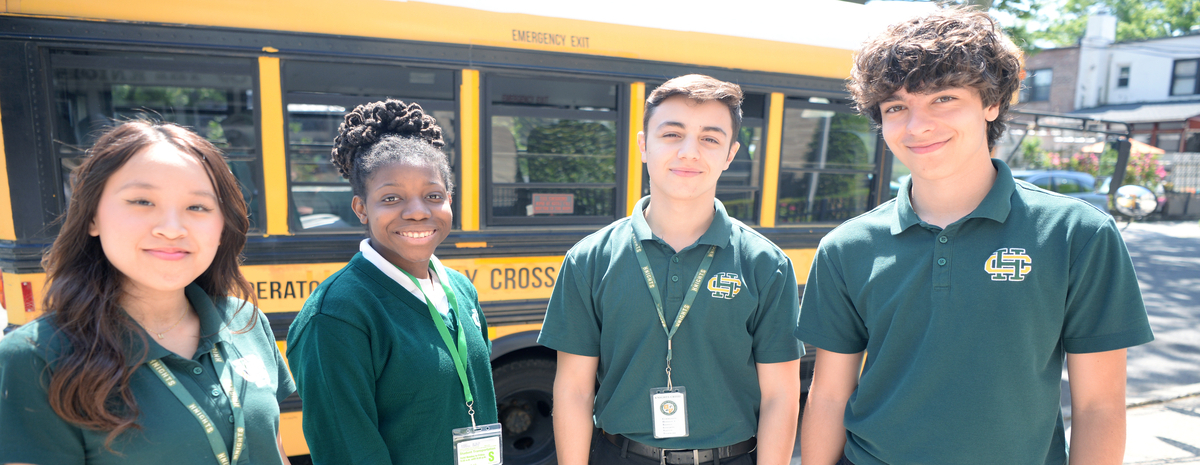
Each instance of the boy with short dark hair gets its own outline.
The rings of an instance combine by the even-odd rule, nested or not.
[[[986,13],[962,9],[945,9],[895,25],[865,45],[856,58],[849,88],[861,112],[879,124],[888,147],[913,173],[895,199],[836,228],[820,243],[805,290],[795,336],[817,347],[815,372],[802,427],[801,455],[805,465],[929,463],[1064,464],[1067,460],[1063,418],[1059,406],[1061,373],[1065,356],[1072,398],[1071,464],[1119,464],[1124,454],[1125,348],[1153,340],[1130,258],[1112,218],[1086,202],[1039,189],[1013,179],[1008,167],[989,153],[1004,129],[1009,100],[1020,84],[1020,53]]]
[[[559,464],[752,464],[789,464],[799,408],[799,359],[803,349],[791,334],[798,312],[798,292],[792,265],[785,254],[757,232],[729,216],[715,196],[718,178],[737,154],[742,95],[739,86],[697,74],[672,79],[655,90],[647,100],[644,131],[637,138],[649,176],[651,195],[637,202],[633,214],[583,239],[566,255],[549,304],[539,342],[559,352],[554,391],[554,427]]]

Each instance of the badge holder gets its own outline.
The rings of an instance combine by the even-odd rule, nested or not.
[[[652,413],[654,432],[654,437],[658,439],[682,437],[687,437],[689,433],[687,412],[686,391],[682,385],[670,387],[651,389]]]
[[[502,426],[498,423],[453,429],[452,434],[455,451],[455,465],[502,465],[502,445],[501,436]]]

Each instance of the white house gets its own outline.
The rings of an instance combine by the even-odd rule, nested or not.
[[[1200,34],[1115,43],[1116,17],[1099,15],[1089,19],[1087,33],[1080,43],[1078,69],[1074,95],[1074,114],[1083,114],[1100,119],[1131,123],[1134,138],[1172,152],[1200,152]]]

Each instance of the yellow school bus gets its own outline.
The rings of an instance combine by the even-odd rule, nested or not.
[[[804,283],[817,241],[840,222],[890,199],[893,160],[873,127],[851,111],[842,83],[850,71],[851,47],[745,37],[483,10],[411,1],[353,0],[197,0],[168,4],[155,0],[23,0],[0,3],[0,300],[11,329],[39,316],[44,278],[39,259],[58,231],[55,221],[71,199],[70,176],[100,129],[122,119],[148,115],[190,127],[223,149],[248,201],[251,227],[243,268],[283,350],[289,324],[315,286],[346,263],[365,234],[350,209],[351,190],[327,158],[342,115],[356,105],[389,97],[418,102],[443,125],[458,188],[454,200],[454,230],[436,252],[446,265],[467,274],[478,290],[494,345],[493,367],[508,464],[555,462],[550,414],[555,355],[535,341],[564,252],[582,237],[623,216],[648,189],[636,144],[646,93],[670,77],[696,72],[739,83],[746,92],[740,152],[717,188],[728,212],[775,241],[793,259],[800,284]],[[825,0],[840,14],[796,19],[795,27],[851,28],[869,6]],[[300,400],[295,396],[283,405],[283,439],[289,454],[308,454],[300,425]],[[750,22],[776,12],[751,2],[736,12]],[[811,375],[811,358],[803,364],[805,387]]]

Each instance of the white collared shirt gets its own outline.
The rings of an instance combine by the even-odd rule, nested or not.
[[[368,238],[360,242],[360,251],[367,260],[422,301],[426,300],[423,290],[427,290],[435,308],[443,315],[449,315],[450,307],[447,296],[440,283],[440,279],[431,267],[428,279],[418,279],[421,288],[416,287],[411,279],[403,274],[400,269],[388,261],[371,246]],[[436,262],[440,266],[440,262],[435,256],[431,256],[431,260]]]

